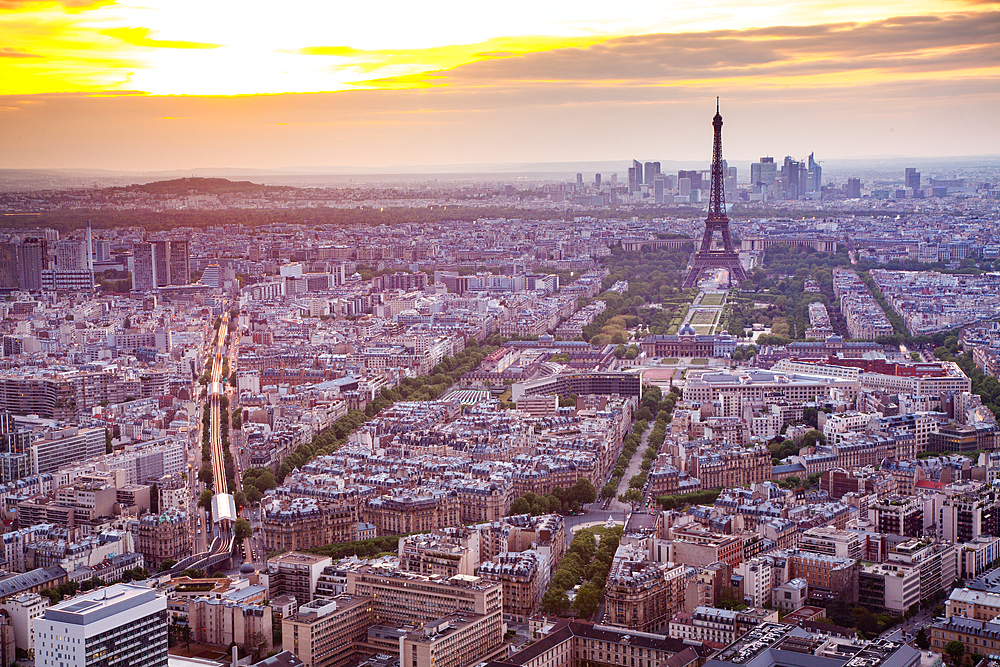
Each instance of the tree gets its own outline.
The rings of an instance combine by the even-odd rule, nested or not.
[[[155,514],[159,514],[159,494],[158,485],[153,483],[150,488],[150,512],[155,515]]]
[[[197,502],[197,506],[208,512],[212,510],[212,499],[214,495],[212,491],[208,489],[204,489],[200,494]]]
[[[170,569],[176,565],[177,561],[173,559],[168,558],[161,562],[159,569],[162,572]]]
[[[965,647],[963,642],[953,640],[948,642],[945,647],[945,651],[952,659],[954,665],[960,665],[965,652]]]
[[[527,500],[522,496],[517,498],[512,504],[510,512],[510,515],[514,515],[527,514],[531,512],[531,507]]]
[[[580,478],[570,490],[570,499],[579,502],[581,505],[593,503],[597,497],[597,491],[588,478]]]
[[[619,495],[618,501],[634,505],[642,500],[642,493],[640,489],[631,487],[626,491]]]
[[[234,522],[234,532],[236,539],[241,541],[250,537],[253,532],[249,522],[246,519],[240,518]]]
[[[266,637],[260,632],[255,630],[247,633],[244,642],[243,648],[249,655],[252,662],[254,663],[258,662],[264,658],[267,650],[267,644]]]
[[[542,610],[546,613],[554,615],[562,615],[569,607],[570,603],[565,591],[551,586],[542,597]]]
[[[247,506],[248,502],[248,498],[245,492],[241,490],[242,491],[237,491],[234,495],[234,503],[237,509],[240,509]]]
[[[198,480],[208,486],[212,485],[214,481],[214,474],[211,466],[207,461],[198,472]]]
[[[260,491],[256,486],[251,485],[246,488],[245,492],[246,500],[251,504],[256,504],[260,502],[262,495]]]
[[[106,454],[110,454],[113,453],[113,448],[111,431],[105,427],[105,444]]]
[[[579,617],[585,620],[591,618],[596,611],[600,603],[600,597],[599,592],[592,583],[588,583],[581,586],[577,593],[576,597],[573,604]]]
[[[914,641],[918,648],[925,650],[930,649],[930,641],[927,635],[925,628],[921,627],[916,634]]]

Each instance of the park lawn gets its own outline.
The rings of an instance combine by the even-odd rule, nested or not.
[[[673,365],[678,363],[680,359],[676,358],[665,358],[667,359],[662,359],[660,363],[663,365]]]
[[[725,298],[725,294],[707,294],[702,298],[701,303],[703,305],[722,305]]]
[[[689,365],[708,365],[708,358],[693,358],[689,360]]]
[[[716,318],[716,311],[696,311],[692,316],[690,322],[693,325],[709,325],[714,323]]]
[[[698,335],[710,335],[714,327],[713,325],[708,325],[706,326],[695,326],[693,327]]]

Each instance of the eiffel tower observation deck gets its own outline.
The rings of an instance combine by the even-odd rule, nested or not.
[[[685,288],[696,286],[700,275],[707,271],[720,268],[728,271],[730,285],[740,283],[749,277],[740,262],[738,251],[734,248],[724,201],[724,179],[722,153],[722,130],[723,120],[717,104],[717,112],[713,118],[714,136],[713,161],[711,171],[711,186],[708,215],[705,224],[705,229],[700,248],[696,251],[690,265],[684,284]],[[722,240],[722,249],[713,249],[714,232],[719,232]]]

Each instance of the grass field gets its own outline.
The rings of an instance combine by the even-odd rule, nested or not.
[[[689,360],[689,365],[707,365],[709,360],[705,358],[693,358]]]
[[[701,305],[713,305],[715,306],[723,304],[725,298],[724,294],[711,293],[704,295],[701,301]]]
[[[695,326],[693,327],[698,335],[708,335],[712,333],[713,327],[711,324],[706,326]]]
[[[677,358],[665,358],[667,359],[662,359],[660,363],[664,365],[673,365],[678,363],[679,359]]]
[[[712,311],[695,311],[690,320],[691,325],[710,325],[715,322],[716,312]]]

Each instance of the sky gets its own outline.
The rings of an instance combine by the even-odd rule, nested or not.
[[[724,153],[733,160],[752,160],[765,155],[821,158],[1000,154],[1000,0],[795,0],[724,0],[629,3],[581,0],[507,0],[503,2],[290,0],[274,3],[251,0],[0,0],[0,168],[59,168],[143,171],[208,168],[382,167],[621,160],[711,160],[711,120],[718,95],[725,121]]]

